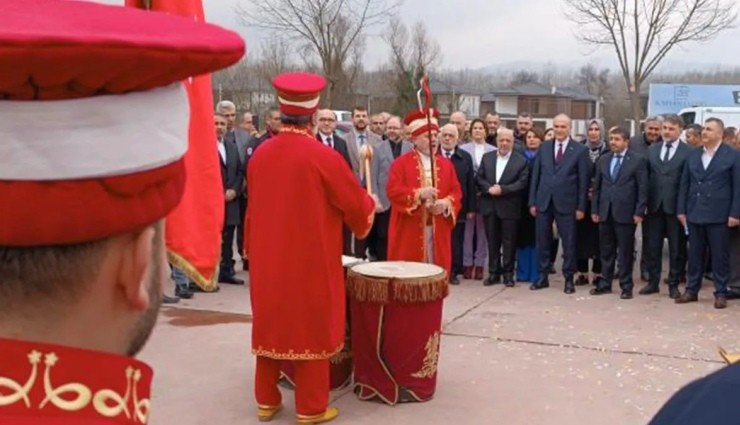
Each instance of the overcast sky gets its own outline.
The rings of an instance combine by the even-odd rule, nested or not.
[[[522,61],[544,63],[551,61],[556,64],[573,63],[577,66],[589,62],[593,62],[605,66],[615,65],[615,54],[606,47],[590,56],[585,55],[593,48],[580,45],[573,34],[578,30],[563,17],[563,0],[468,0],[455,2],[422,0],[405,0],[399,15],[408,25],[423,19],[434,38],[441,44],[444,68],[476,68]],[[728,66],[740,66],[740,28],[733,28],[706,44],[690,43],[675,49],[669,56],[670,63],[682,65],[687,62]],[[208,21],[230,28],[240,33],[247,39],[248,55],[260,45],[260,38],[268,35],[259,30],[243,27],[238,21],[234,9],[237,4],[246,4],[245,0],[203,0]],[[364,59],[365,68],[371,69],[386,61],[388,52],[384,43],[378,36],[384,28],[374,28],[367,41],[367,54]],[[123,4],[125,0],[92,0],[112,4]]]

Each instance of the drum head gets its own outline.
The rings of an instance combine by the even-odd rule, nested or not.
[[[433,264],[414,262],[392,261],[386,262],[374,262],[355,265],[351,267],[352,271],[364,276],[380,278],[415,279],[435,276],[445,272],[443,268]]]
[[[358,263],[362,263],[365,261],[362,259],[350,256],[342,255],[342,263],[343,267],[348,267]]]

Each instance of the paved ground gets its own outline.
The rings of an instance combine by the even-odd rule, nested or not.
[[[501,286],[483,287],[481,282],[464,281],[445,302],[443,338],[436,398],[428,403],[393,406],[360,401],[348,390],[332,394],[342,413],[336,424],[479,424],[502,423],[536,425],[583,424],[598,423],[602,425],[645,424],[674,391],[690,381],[723,366],[717,353],[718,346],[740,351],[740,302],[734,301],[724,312],[713,309],[710,284],[700,293],[700,302],[683,306],[675,305],[666,293],[624,301],[616,294],[599,297],[588,296],[588,287],[578,287],[575,296],[562,293],[562,280],[554,279],[552,288],[534,293],[523,286],[507,289]],[[201,294],[174,307],[165,307],[154,335],[142,357],[156,368],[152,424],[201,425],[205,424],[238,425],[257,423],[252,392],[254,363],[249,347],[251,324],[248,287],[224,286],[218,294]],[[287,409],[273,423],[282,424],[293,423],[292,391],[283,391]]]

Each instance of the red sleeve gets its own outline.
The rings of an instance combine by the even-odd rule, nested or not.
[[[387,186],[387,194],[391,204],[394,209],[405,212],[406,214],[413,215],[421,204],[421,200],[418,187],[409,186],[407,182],[412,181],[416,182],[418,178],[407,178],[405,166],[406,162],[400,158],[391,164]]]
[[[327,188],[331,203],[343,212],[344,222],[359,239],[364,239],[370,232],[375,216],[375,204],[373,200],[361,186],[353,172],[346,165],[340,155],[337,153],[331,156],[331,160],[326,162],[329,168],[325,174],[324,184]]]

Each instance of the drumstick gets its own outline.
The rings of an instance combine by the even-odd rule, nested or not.
[[[364,161],[364,169],[366,190],[368,194],[372,195],[372,175],[370,166],[373,155],[373,151],[371,146],[366,143],[360,149],[360,154]]]

